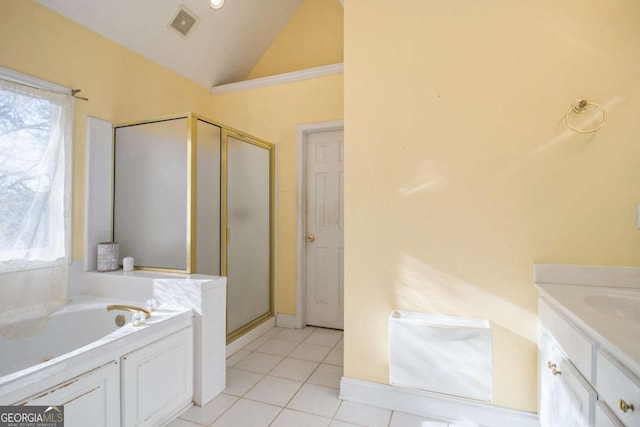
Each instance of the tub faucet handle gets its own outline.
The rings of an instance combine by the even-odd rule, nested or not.
[[[158,306],[157,302],[153,297],[145,302],[145,307],[146,307],[148,311],[152,312],[156,311]]]
[[[145,313],[141,311],[137,311],[135,312],[134,312],[131,318],[133,326],[140,326],[144,325],[146,317]]]

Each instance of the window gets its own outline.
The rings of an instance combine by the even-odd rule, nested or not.
[[[17,271],[44,267],[62,263],[68,258],[69,178],[70,159],[71,97],[0,80],[0,272]]]

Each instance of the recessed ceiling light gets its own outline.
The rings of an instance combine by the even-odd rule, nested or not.
[[[210,0],[210,6],[214,9],[219,9],[223,6],[224,2],[224,0]]]

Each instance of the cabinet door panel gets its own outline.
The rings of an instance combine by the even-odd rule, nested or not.
[[[165,423],[179,411],[189,405],[193,396],[193,336],[191,328],[187,328],[133,352],[123,357],[122,368],[122,393],[124,426],[153,426]]]
[[[602,349],[597,354],[597,387],[601,398],[624,424],[630,427],[636,427],[640,426],[640,380],[631,372],[610,354]],[[633,405],[634,409],[629,408],[624,412],[620,407],[622,401],[629,405]]]
[[[548,303],[543,299],[539,299],[539,305],[540,321],[544,329],[547,330],[578,370],[588,381],[593,382],[593,377],[594,345],[593,341],[580,330],[568,319],[562,315]]]
[[[600,401],[596,404],[595,413],[595,427],[624,427],[624,425],[618,420],[616,416],[612,414],[610,410],[604,402]]]
[[[51,405],[64,406],[64,426],[69,427],[115,427],[120,426],[119,369],[117,362],[112,362],[97,369],[68,381],[38,395],[16,404],[37,405]]]
[[[556,344],[547,334],[543,333],[540,340],[541,349],[540,356],[540,422],[542,427],[591,426],[593,418],[592,408],[596,397],[596,393],[570,362]]]

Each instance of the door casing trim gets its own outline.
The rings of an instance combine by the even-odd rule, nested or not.
[[[297,130],[297,180],[296,203],[296,303],[295,328],[302,328],[306,326],[305,282],[306,272],[306,183],[306,175],[307,169],[306,164],[308,135],[312,133],[339,130],[344,130],[344,120],[323,122],[298,125]]]

